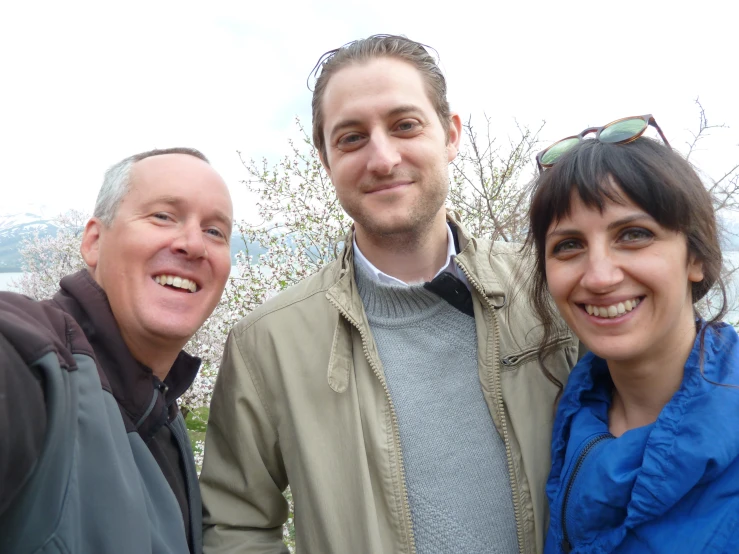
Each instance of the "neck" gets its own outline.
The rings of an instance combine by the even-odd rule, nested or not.
[[[133,337],[126,336],[122,331],[123,340],[131,353],[136,360],[150,368],[155,376],[162,382],[166,378],[184,344],[174,346],[169,343],[165,344],[161,344],[153,340],[147,340],[145,345]]]
[[[357,226],[355,230],[355,240],[363,255],[379,270],[406,283],[418,283],[432,280],[435,275],[445,262],[448,248],[446,214],[446,210],[442,208],[428,227],[407,233],[380,236],[369,234]]]
[[[635,364],[633,361],[608,361],[608,367],[614,386],[613,400],[609,412],[609,427],[612,434],[619,436],[628,430],[654,423],[662,410],[682,384],[685,364],[694,344],[696,336],[695,325],[691,319],[688,326],[677,335],[679,345],[672,344],[670,348],[659,349],[658,355]]]

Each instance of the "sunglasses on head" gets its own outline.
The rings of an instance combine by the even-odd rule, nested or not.
[[[587,128],[577,135],[568,137],[560,140],[551,145],[536,156],[537,165],[540,171],[552,167],[562,156],[576,145],[583,141],[585,136],[591,133],[596,133],[595,140],[605,143],[618,144],[625,144],[640,138],[650,124],[654,126],[667,147],[670,146],[661,129],[652,115],[648,114],[641,116],[633,116],[616,120],[604,126]]]

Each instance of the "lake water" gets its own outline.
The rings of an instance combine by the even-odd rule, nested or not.
[[[0,291],[5,291],[12,290],[11,283],[12,281],[16,281],[20,280],[22,273],[0,273]]]

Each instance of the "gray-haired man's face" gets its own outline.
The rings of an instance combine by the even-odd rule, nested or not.
[[[130,188],[122,200],[110,226],[89,223],[83,243],[83,255],[96,280],[106,292],[113,312],[126,342],[152,341],[173,347],[185,343],[197,330],[212,312],[220,299],[230,272],[230,239],[233,215],[230,194],[222,179],[209,164],[192,156],[181,154],[168,154],[146,158],[132,167]]]

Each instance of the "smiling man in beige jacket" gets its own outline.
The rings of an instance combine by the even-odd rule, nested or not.
[[[549,468],[549,447],[556,387],[539,369],[536,355],[540,336],[525,295],[512,296],[510,278],[519,258],[515,250],[470,237],[444,206],[449,186],[448,164],[457,156],[461,135],[461,119],[448,108],[445,79],[424,46],[397,36],[375,36],[348,44],[322,58],[313,98],[313,139],[343,207],[355,222],[340,258],[251,313],[230,334],[212,402],[201,482],[204,505],[206,554],[288,552],[281,538],[288,507],[281,493],[290,484],[294,500],[297,550],[313,554],[384,553],[541,552],[547,517],[544,487]],[[577,356],[577,343],[567,330],[556,336],[548,368],[563,383]]]

